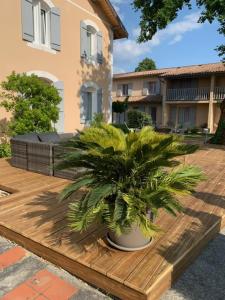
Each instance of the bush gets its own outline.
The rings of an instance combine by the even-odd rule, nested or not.
[[[152,125],[152,123],[151,116],[146,113],[142,112],[138,110],[130,110],[127,115],[128,119],[128,127],[133,128],[141,128],[145,126]]]
[[[195,127],[194,127],[190,129],[191,134],[197,134],[199,132],[199,128]]]
[[[6,82],[2,82],[1,87],[3,91],[1,95],[2,100],[1,105],[7,111],[12,113],[12,118],[9,123],[9,129],[11,135],[23,134],[31,132],[38,132],[53,131],[53,124],[57,122],[59,115],[58,103],[60,103],[61,99],[56,88],[43,81],[35,75],[17,74],[14,72],[7,78]]]
[[[104,124],[104,117],[103,113],[95,113],[93,119],[94,120],[92,120],[90,125],[94,127],[99,127],[103,122]]]
[[[9,157],[11,156],[11,151],[10,144],[8,143],[1,143],[0,146],[0,158]]]

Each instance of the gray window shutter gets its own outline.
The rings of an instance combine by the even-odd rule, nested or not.
[[[117,87],[117,96],[120,97],[122,96],[122,84],[118,84]]]
[[[33,9],[33,5],[32,0],[21,0],[22,19],[22,38],[27,41],[32,42],[34,41],[34,26]]]
[[[61,34],[60,17],[60,11],[59,9],[54,7],[55,8],[51,8],[51,23],[50,27],[51,31],[51,48],[57,51],[60,51],[61,47]]]
[[[149,82],[144,82],[143,89],[143,96],[145,96],[149,95]]]
[[[58,106],[59,110],[59,117],[58,121],[55,125],[55,130],[56,128],[57,132],[62,133],[64,132],[64,85],[63,81],[58,81],[54,83],[53,82],[54,87],[58,90],[59,95],[62,99]]]
[[[81,58],[82,58],[86,59],[88,56],[88,52],[87,54],[88,50],[87,52],[88,47],[87,42],[88,44],[87,35],[87,28],[86,24],[82,21],[81,20],[80,27],[81,35],[80,39],[81,47]]]
[[[101,87],[99,90],[98,88],[97,95],[97,113],[102,113],[103,109],[102,110],[103,102],[103,95]]]
[[[130,83],[128,85],[128,96],[132,96],[132,93],[133,85],[134,84]]]
[[[81,124],[85,124],[86,123],[87,115],[88,108],[87,105],[88,104],[87,93],[85,91],[81,91],[80,104],[80,122]]]
[[[161,86],[160,82],[159,78],[156,82],[156,94],[160,94],[160,84]]]
[[[103,62],[103,37],[101,32],[98,32],[97,35],[97,62],[100,64],[104,63]]]

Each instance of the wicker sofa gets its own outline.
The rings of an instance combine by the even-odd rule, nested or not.
[[[73,134],[58,134],[53,132],[51,133],[31,133],[14,137],[10,140],[11,144],[12,156],[11,162],[13,166],[35,172],[51,176],[54,176],[69,179],[73,179],[81,171],[79,170],[72,169],[58,170],[54,167],[61,161],[60,154],[64,154],[75,150],[70,148],[62,146],[60,143],[69,139],[75,135]]]

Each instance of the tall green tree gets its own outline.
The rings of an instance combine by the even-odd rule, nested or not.
[[[22,134],[32,132],[44,132],[53,130],[52,124],[57,122],[59,115],[58,103],[60,103],[61,99],[56,88],[43,81],[35,75],[17,74],[14,71],[7,79],[7,80],[1,83],[1,87],[2,91],[0,95],[1,102],[0,106],[4,107],[7,111],[12,113],[12,117],[9,123],[10,134],[13,135]]]
[[[149,58],[146,58],[144,59],[139,63],[137,69],[136,67],[135,72],[139,72],[143,71],[154,70],[156,69],[156,65],[154,61],[155,60],[153,60]]]
[[[163,29],[178,16],[179,11],[180,11],[185,7],[191,9],[194,1],[192,0],[133,0],[133,5],[135,9],[141,13],[140,26],[141,30],[139,38],[138,37],[139,42],[145,42],[151,40],[155,33],[159,30]],[[210,24],[214,21],[218,21],[220,25],[218,30],[220,34],[225,35],[225,0],[195,0],[196,6],[202,9],[202,13],[198,22],[203,23],[207,20]],[[221,45],[217,47],[220,56],[222,56],[225,62],[225,45]]]

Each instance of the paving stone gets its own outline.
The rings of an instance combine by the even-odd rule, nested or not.
[[[67,300],[71,297],[77,293],[78,289],[73,285],[62,279],[48,271],[49,270],[44,269],[35,274],[32,278],[28,279],[24,284],[28,285],[30,287],[34,290],[44,295],[46,298],[54,300],[57,299],[63,300]]]
[[[9,249],[1,254],[0,255],[0,271],[1,271],[9,267],[10,266],[19,262],[25,257],[26,253],[26,252],[23,248],[19,247],[13,247]]]
[[[0,236],[0,254],[1,254],[7,250],[13,247],[14,246],[13,244],[9,242],[5,239]]]
[[[32,276],[37,272],[42,269],[47,265],[43,263],[43,262],[37,259],[30,256],[26,258],[21,262],[11,266],[2,272],[0,272],[0,297],[4,295],[11,290]]]

